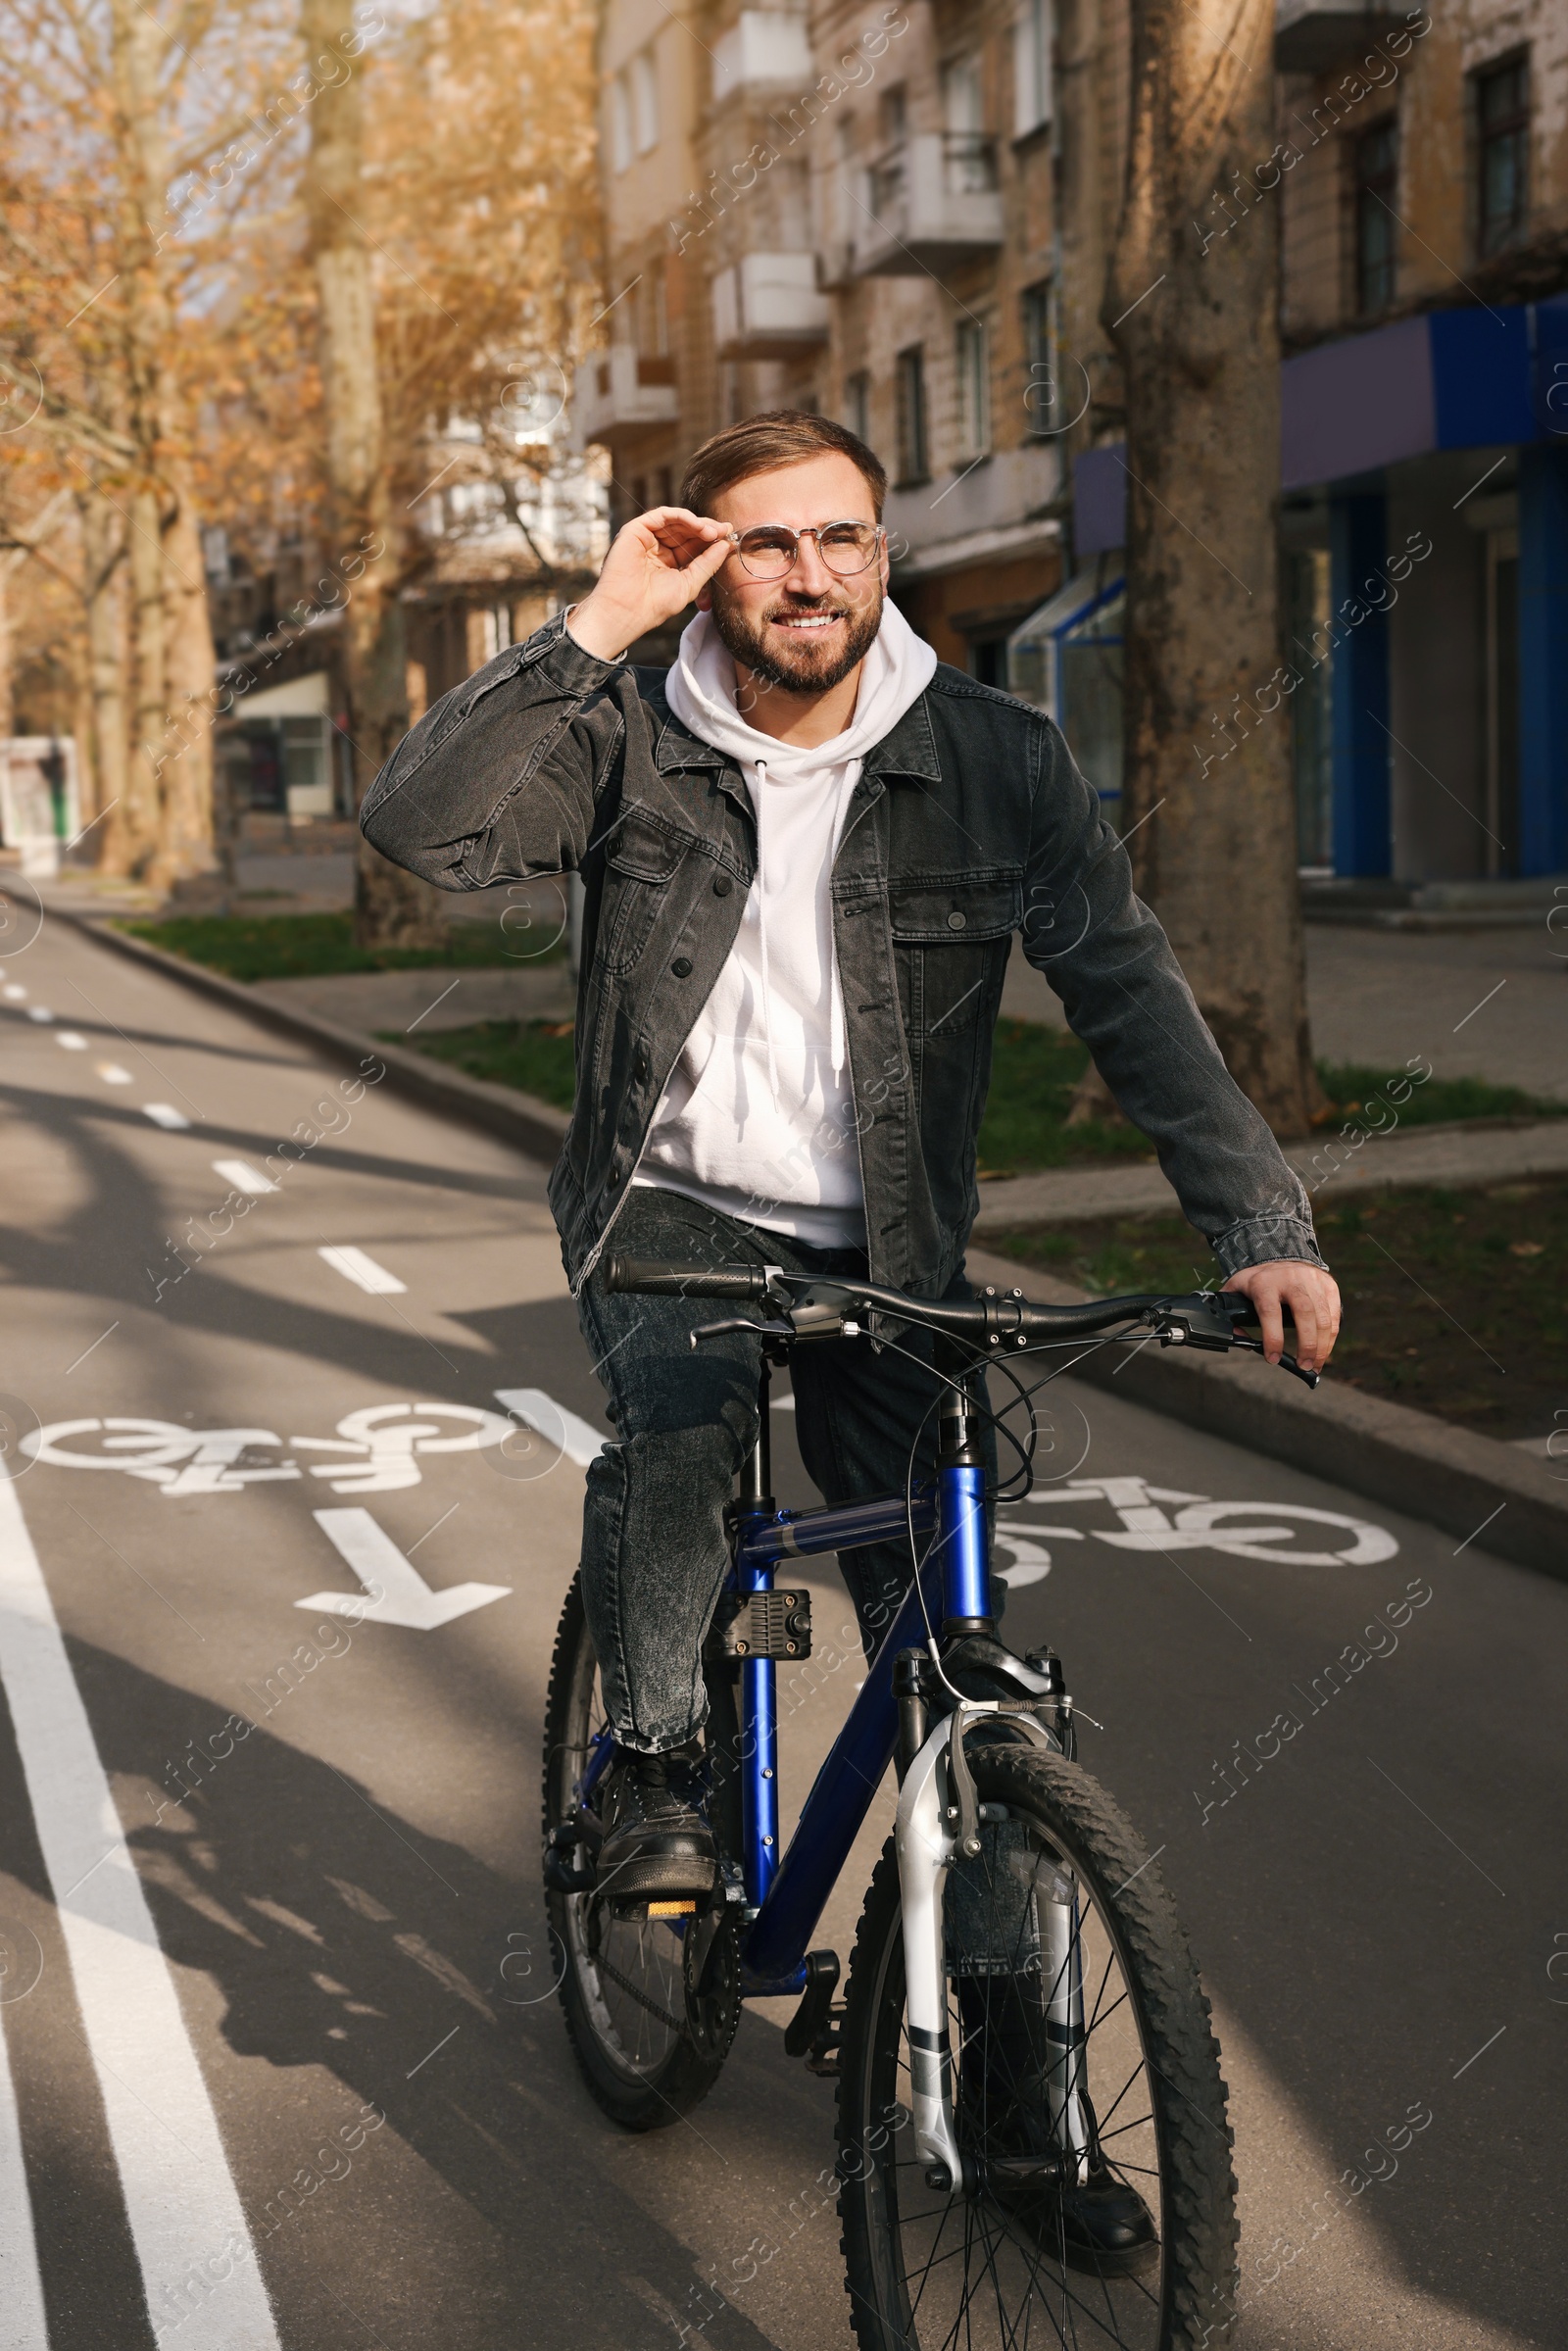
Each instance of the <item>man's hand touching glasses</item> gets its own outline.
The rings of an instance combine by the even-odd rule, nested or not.
[[[659,507],[633,518],[615,535],[594,590],[570,614],[567,631],[578,646],[604,660],[616,660],[640,637],[663,624],[691,606],[734,549],[734,535],[727,525],[673,507]]]

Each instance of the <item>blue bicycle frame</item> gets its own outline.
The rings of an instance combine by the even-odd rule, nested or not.
[[[898,1724],[892,1662],[904,1648],[928,1646],[927,1625],[992,1618],[983,1469],[975,1462],[947,1462],[945,1447],[934,1490],[800,1513],[776,1509],[769,1493],[767,1372],[764,1365],[760,1395],[760,1435],[744,1479],[733,1587],[743,1596],[769,1590],[780,1562],[883,1541],[934,1535],[919,1583],[912,1585],[871,1662],[846,1723],[819,1770],[786,1852],[779,1850],[776,1664],[770,1656],[741,1661],[740,1756],[744,1817],[743,1865],[748,1905],[756,1910],[741,1950],[743,1994],[760,1996],[798,1992],[807,1983],[804,1954],[894,1753]]]

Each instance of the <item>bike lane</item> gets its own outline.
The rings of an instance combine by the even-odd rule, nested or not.
[[[42,1584],[3,1587],[9,1621],[39,1634],[44,1593],[79,1701],[7,1644],[8,1720],[0,1743],[0,2011],[16,2090],[13,2133],[0,2082],[0,2179],[24,2173],[36,2227],[32,2263],[10,2197],[0,2275],[37,2281],[52,2344],[321,2342],[452,2345],[711,2343],[727,2351],[849,2342],[830,2189],[832,2088],[783,2058],[773,2008],[749,2015],[722,2082],[697,2114],[642,2141],[612,2133],[577,2085],[555,2005],[537,1881],[537,1739],[555,1617],[574,1561],[583,1455],[605,1424],[563,1284],[537,1168],[363,1085],[59,928],[14,963],[29,996],[0,1004],[10,1193],[3,1366],[18,1435],[38,1434],[12,1492]],[[1518,2209],[1555,2121],[1539,2074],[1551,1942],[1537,1950],[1553,1800],[1544,1755],[1546,1656],[1564,1605],[1558,1589],[1327,1488],[1092,1391],[1057,1389],[1052,1478],[1003,1527],[1014,1636],[1054,1638],[1086,1713],[1085,1755],[1157,1848],[1216,1997],[1236,2105],[1253,2342],[1293,2345],[1426,2342],[1534,2341],[1495,2267],[1495,2198]],[[817,1584],[817,1656],[783,1696],[787,1823],[859,1675],[841,1586]],[[889,1803],[884,1789],[817,1938],[846,1953]],[[46,1787],[95,1876],[80,1889],[51,1838]],[[1452,2185],[1460,2136],[1488,2148],[1488,2199]],[[806,1491],[783,1410],[774,1421],[785,1499]],[[96,1978],[72,1941],[90,1932],[112,1951]],[[115,1799],[106,1819],[83,1736]],[[236,1162],[276,1190],[239,1191]]]

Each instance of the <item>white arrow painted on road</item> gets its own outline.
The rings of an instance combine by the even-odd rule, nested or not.
[[[434,1592],[367,1510],[360,1508],[326,1508],[312,1513],[359,1580],[368,1598],[337,1592],[318,1592],[294,1604],[300,1608],[424,1631],[434,1630],[489,1602],[510,1595],[510,1587],[470,1582]]]

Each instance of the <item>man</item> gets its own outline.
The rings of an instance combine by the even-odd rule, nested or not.
[[[687,1334],[711,1305],[611,1295],[599,1270],[604,1248],[695,1264],[767,1262],[817,1275],[866,1276],[929,1297],[960,1292],[995,1019],[1012,935],[1050,979],[1125,1110],[1153,1141],[1190,1219],[1256,1308],[1271,1360],[1290,1307],[1304,1366],[1327,1360],[1340,1315],[1301,1187],[1226,1069],[1153,916],[1133,897],[1128,863],[1054,726],[1041,712],[943,666],[888,601],[883,467],[857,436],[819,416],[779,411],[721,431],[691,460],[679,507],[654,509],[620,530],[589,598],[438,702],[402,745],[367,799],[362,825],[383,854],[440,886],[459,890],[575,868],[585,882],[574,1118],[550,1190],[579,1312],[618,1435],[588,1471],[583,1560],[585,1604],[619,1747],[600,1865],[628,1895],[703,1892],[714,1883],[715,1851],[690,1783],[706,1702],[699,1654],[725,1569],[723,1509],[756,1429],[759,1346],[745,1337],[693,1353]],[[829,1501],[897,1489],[917,1456],[936,1383],[917,1358],[850,1340],[803,1351],[793,1372],[801,1453]],[[889,1544],[842,1558],[868,1648],[908,1581],[907,1553]],[[696,603],[668,674],[626,665],[624,649]]]

